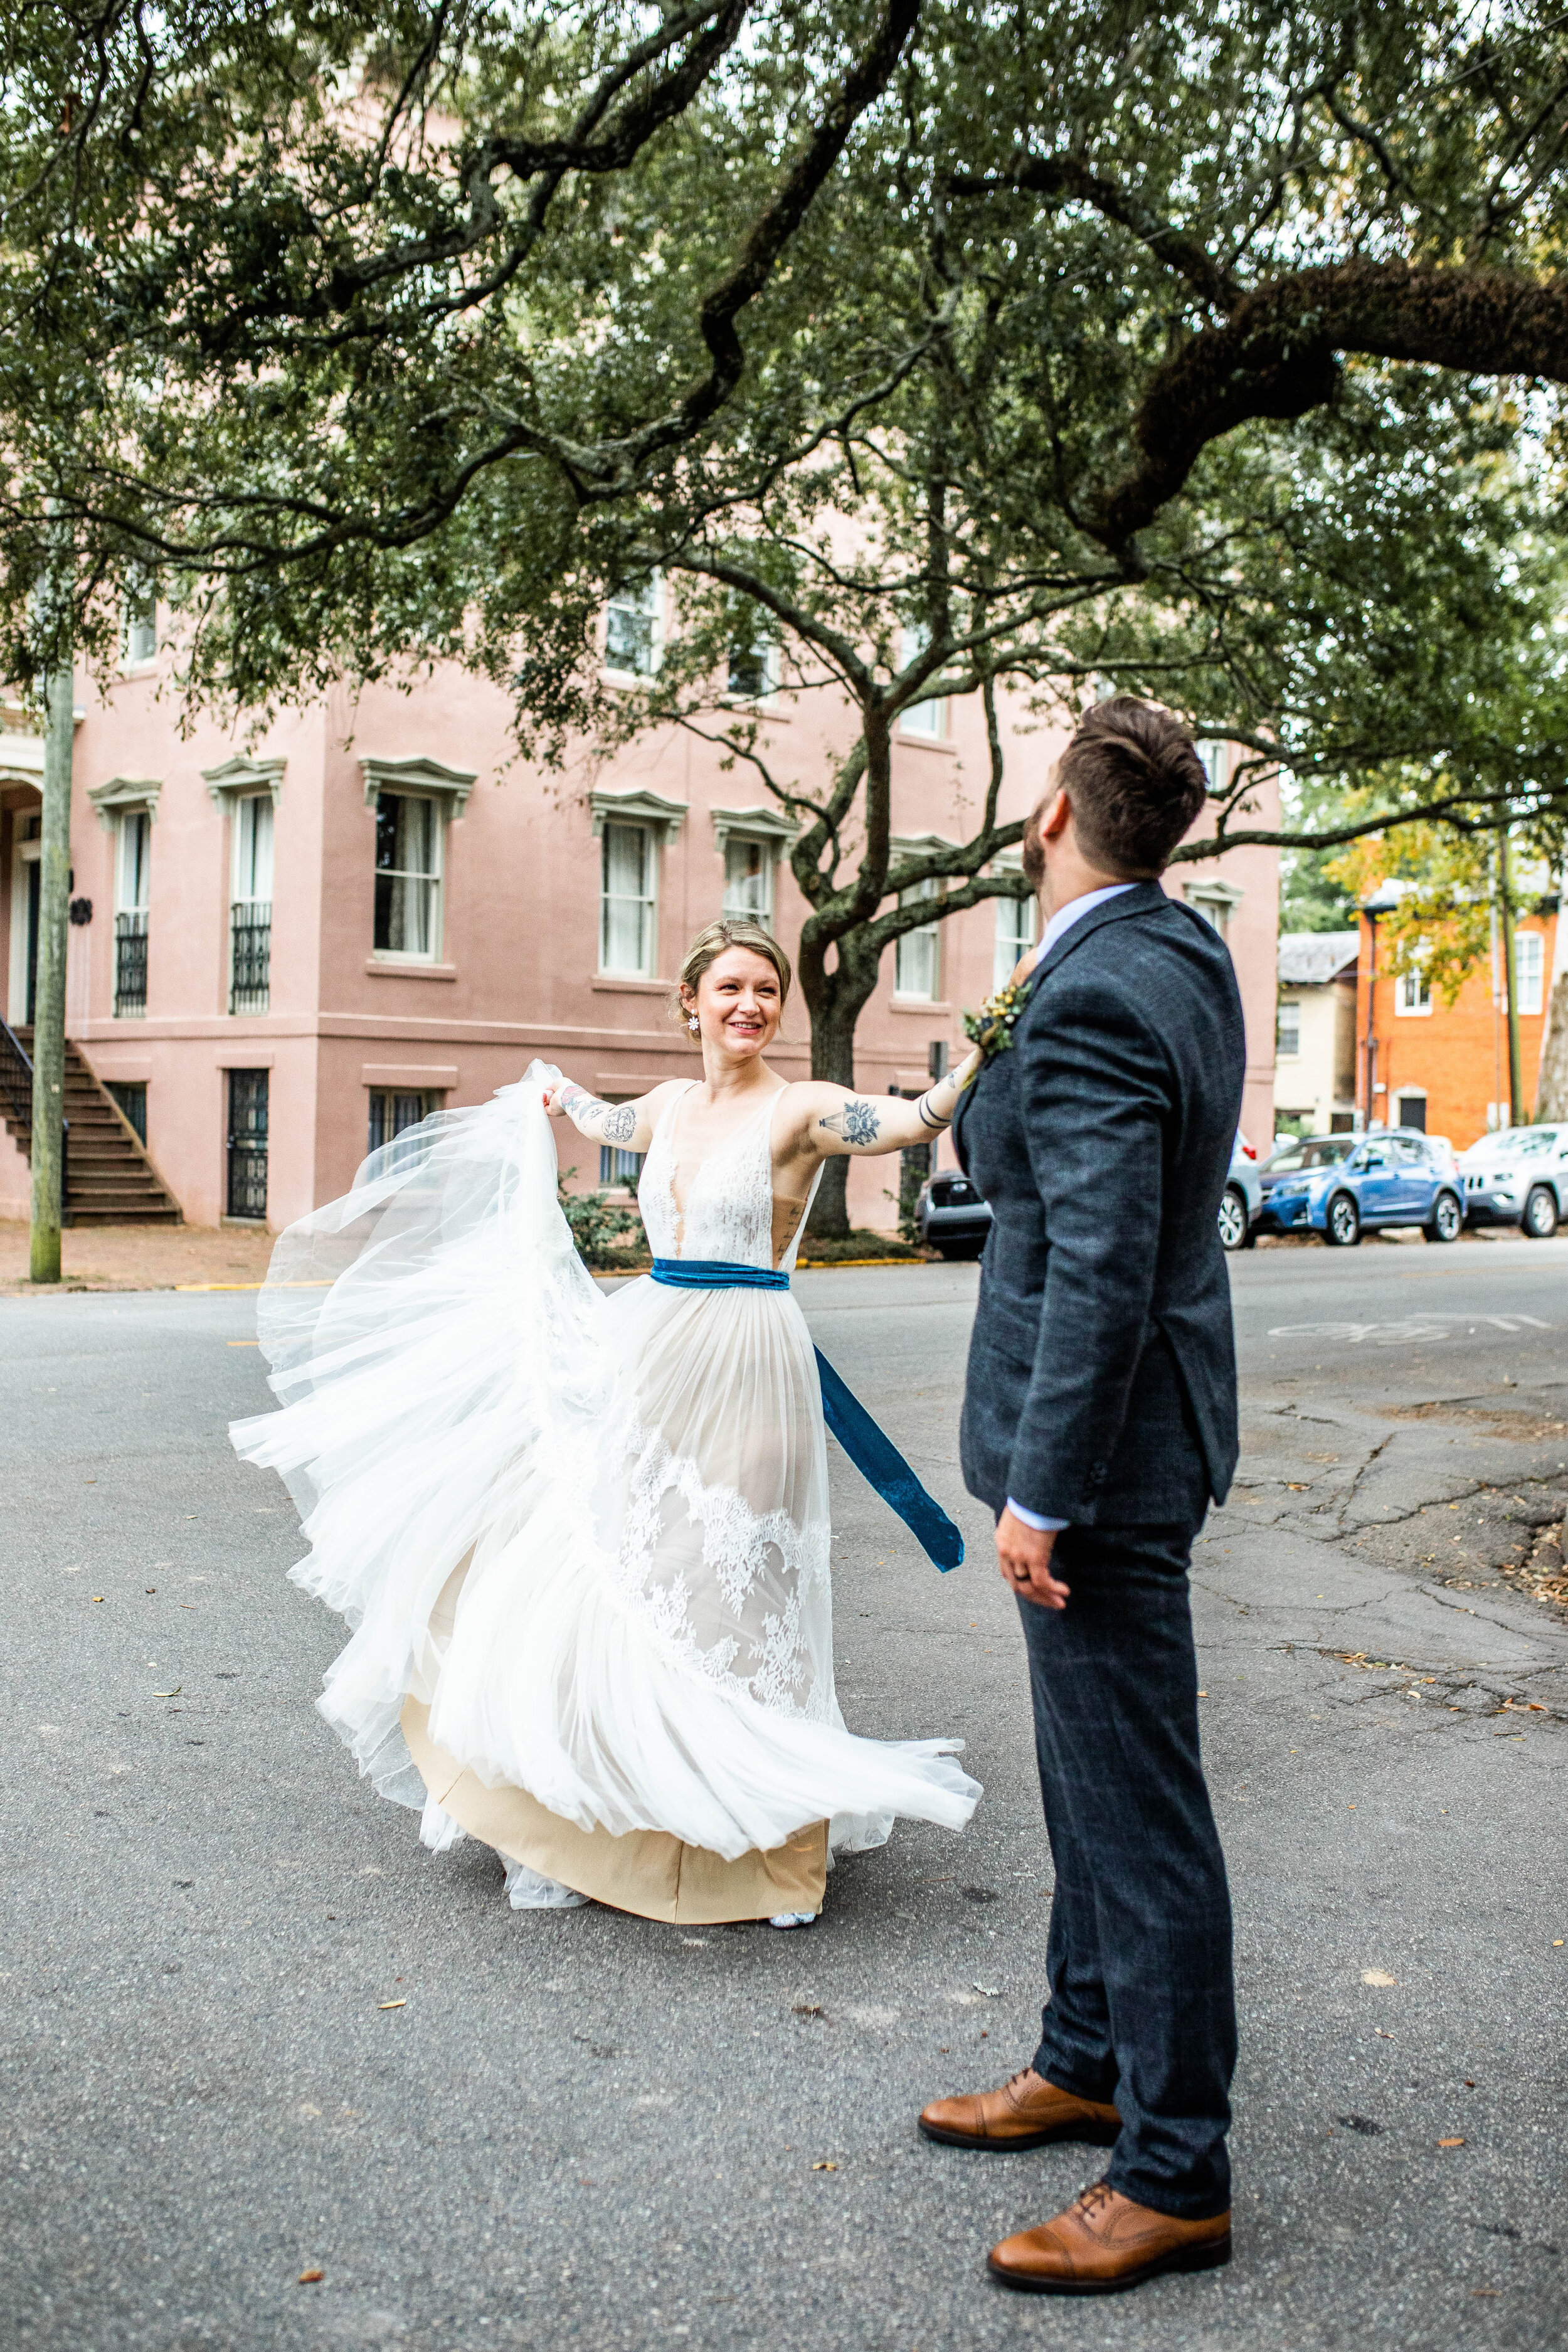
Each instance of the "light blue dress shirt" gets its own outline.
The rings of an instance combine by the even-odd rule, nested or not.
[[[1083,894],[1058,909],[1048,920],[1031,965],[1032,971],[1069,928],[1096,908],[1135,886],[1130,883],[1110,885]],[[1036,1530],[1058,1532],[1069,1523],[1060,1518],[1044,1516],[1024,1507],[1009,1496],[1006,1506],[1019,1521]]]

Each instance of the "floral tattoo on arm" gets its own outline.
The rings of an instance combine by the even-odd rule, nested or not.
[[[852,1098],[833,1111],[824,1115],[819,1121],[819,1129],[839,1136],[849,1146],[867,1146],[875,1142],[879,1133],[880,1122],[879,1114],[870,1103],[856,1098]]]
[[[574,1122],[581,1126],[586,1123],[595,1124],[605,1140],[623,1144],[630,1140],[636,1131],[637,1113],[632,1104],[613,1106],[588,1095],[587,1090],[572,1084],[563,1092],[561,1098]]]

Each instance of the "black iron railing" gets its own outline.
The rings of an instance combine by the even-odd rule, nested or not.
[[[27,1130],[29,1160],[31,1155],[31,1141],[34,1066],[20,1040],[5,1023],[0,1020],[0,1104],[5,1115]],[[62,1119],[61,1151],[61,1192],[62,1216],[68,1202],[68,1150],[69,1121]]]
[[[269,1006],[270,906],[269,902],[236,902],[231,908],[231,974],[228,1009],[231,1014],[266,1013]]]
[[[121,912],[116,916],[115,944],[116,950],[114,1011],[117,1017],[145,1015],[147,998],[148,916],[146,911]]]
[[[33,1066],[19,1040],[4,1022],[0,1022],[0,1099],[8,1117],[30,1128],[33,1076]]]

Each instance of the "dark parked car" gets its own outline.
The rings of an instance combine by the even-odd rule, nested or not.
[[[916,1203],[916,1223],[921,1242],[937,1249],[944,1259],[972,1259],[979,1257],[992,1223],[992,1211],[970,1178],[955,1171],[941,1172],[922,1184]]]

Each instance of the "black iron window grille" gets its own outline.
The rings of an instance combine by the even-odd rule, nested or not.
[[[377,1151],[418,1124],[430,1113],[441,1107],[441,1095],[435,1092],[416,1092],[372,1088],[369,1097],[368,1150]]]
[[[148,915],[144,909],[117,914],[115,929],[115,975],[114,1011],[117,1017],[145,1016],[147,1003]]]
[[[268,1106],[268,1071],[236,1069],[228,1073],[229,1111],[227,1143],[227,1215],[240,1219],[264,1221],[267,1213]]]
[[[270,902],[237,901],[231,906],[231,969],[228,1013],[232,1014],[267,1013],[269,1006],[270,929]]]

